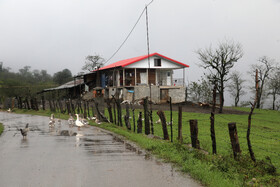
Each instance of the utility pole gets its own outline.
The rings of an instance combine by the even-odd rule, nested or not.
[[[146,28],[147,38],[147,42],[148,58],[148,81],[147,79],[149,87],[150,99],[150,113],[149,111],[150,116],[151,130],[152,134],[154,134],[153,124],[152,109],[152,98],[151,83],[149,80],[150,68],[150,56],[149,41],[149,34],[148,19],[148,5],[146,5]],[[150,4],[154,1],[152,1],[148,4]]]

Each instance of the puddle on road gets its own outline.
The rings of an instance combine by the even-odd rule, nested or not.
[[[183,176],[179,174],[169,165],[156,160],[149,154],[143,154],[133,146],[126,143],[121,139],[106,133],[95,127],[88,127],[78,130],[77,127],[69,127],[67,121],[62,120],[62,124],[53,128],[49,128],[49,118],[47,117],[26,115],[6,114],[0,113],[0,122],[4,122],[5,131],[0,138],[0,160],[7,160],[1,165],[0,178],[1,184],[8,186],[18,186],[25,184],[24,186],[109,186],[158,186],[162,187],[169,186],[200,186],[187,176]],[[23,139],[18,129],[25,127],[26,123],[29,123],[30,132],[28,132],[27,139]],[[18,160],[26,160],[15,168],[9,167],[13,163],[17,163]],[[24,175],[27,177],[22,177],[22,172],[30,171]],[[18,180],[11,180],[10,175],[17,179]]]

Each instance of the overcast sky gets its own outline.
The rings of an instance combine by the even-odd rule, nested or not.
[[[0,61],[4,62],[4,67],[10,67],[15,72],[27,65],[33,69],[46,70],[51,74],[68,68],[74,75],[81,71],[86,56],[97,53],[108,59],[117,49],[123,41],[140,15],[145,6],[151,0],[39,0],[0,0]],[[157,52],[174,59],[190,65],[187,71],[187,81],[195,81],[200,78],[203,70],[197,66],[199,62],[196,50],[211,46],[215,47],[221,41],[230,40],[241,43],[244,51],[244,55],[234,68],[239,70],[245,74],[250,64],[256,63],[258,58],[265,55],[280,62],[280,0],[154,0],[148,9],[150,38],[150,53]],[[147,54],[145,16],[143,16],[128,40],[123,47],[108,64],[120,60]]]

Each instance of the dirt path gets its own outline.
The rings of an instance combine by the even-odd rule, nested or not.
[[[201,186],[188,176],[183,176],[177,172],[168,164],[163,164],[152,159],[145,159],[145,155],[128,150],[122,142],[117,141],[110,135],[96,127],[84,127],[79,130],[75,127],[69,127],[67,121],[63,121],[60,127],[56,124],[55,128],[49,128],[48,123],[50,119],[46,117],[27,115],[19,115],[0,112],[0,121],[5,125],[5,130],[0,139],[0,157],[1,165],[0,176],[1,186],[65,186],[69,187],[74,186],[80,187],[89,186],[101,187],[112,186],[133,186],[137,187],[158,186],[162,187],[167,186]],[[23,139],[18,129],[24,127],[26,123],[29,123],[30,130],[26,139]]]

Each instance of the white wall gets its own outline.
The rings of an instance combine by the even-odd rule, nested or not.
[[[161,57],[153,56],[151,57],[150,58],[150,68],[165,68],[174,69],[181,68],[185,67],[181,65],[165,59],[161,58],[161,66],[154,66],[154,61],[155,57],[157,59]],[[126,68],[149,68],[149,66],[148,59],[143,59],[143,60],[136,62],[125,67]]]

